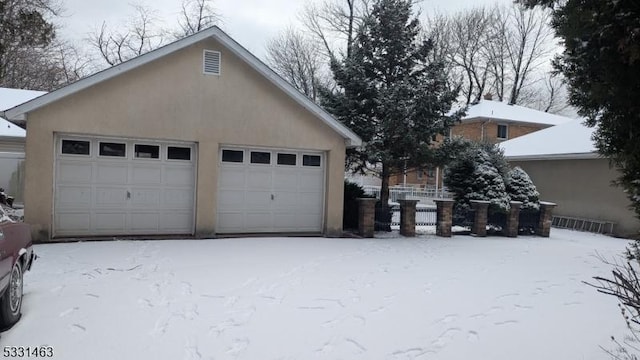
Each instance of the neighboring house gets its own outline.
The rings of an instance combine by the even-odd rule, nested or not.
[[[193,235],[203,237],[233,233],[306,233],[340,235],[342,231],[344,165],[346,148],[360,145],[361,141],[355,134],[294,88],[258,59],[217,27],[212,27],[86,78],[4,112],[9,120],[28,123],[25,195],[25,221],[31,224],[37,241],[46,241],[55,237],[134,235]]]
[[[23,164],[25,157],[25,143],[26,131],[18,126],[0,117],[0,188],[3,188],[7,194],[14,197],[16,202],[18,203],[23,201]],[[6,88],[0,88],[0,111],[10,108],[44,94],[46,92]]]
[[[486,95],[485,99],[476,104],[469,106],[466,116],[462,118],[460,123],[453,126],[450,131],[449,137],[457,136],[480,142],[497,143],[522,136],[545,128],[569,122],[571,118],[544,112],[517,105],[510,105],[504,102],[492,101],[490,95]],[[438,188],[442,187],[442,170],[435,167],[426,167],[428,168],[410,169],[405,173],[393,176],[390,181],[390,185],[402,185],[423,187],[428,186]]]
[[[499,145],[504,150],[506,158],[512,166],[520,166],[529,174],[541,195],[541,200],[557,203],[554,215],[615,223],[614,234],[620,236],[637,235],[640,230],[640,222],[629,207],[630,203],[622,189],[611,184],[618,176],[618,172],[609,166],[609,160],[598,156],[592,140],[593,129],[582,124],[583,120],[578,119],[570,122],[539,131],[522,137],[504,142]]]

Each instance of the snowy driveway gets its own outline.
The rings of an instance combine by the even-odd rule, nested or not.
[[[610,336],[626,334],[615,300],[580,283],[596,275],[607,275],[610,268],[594,256],[596,250],[606,257],[619,255],[627,242],[618,239],[553,229],[551,239],[523,237],[517,239],[457,237],[452,238],[374,239],[274,238],[79,243],[38,245],[35,250],[41,257],[25,279],[25,295],[22,321],[0,337],[2,345],[25,346],[52,345],[57,359],[494,359],[602,359],[608,357],[599,346],[611,348]]]

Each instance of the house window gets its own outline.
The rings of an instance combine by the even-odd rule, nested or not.
[[[504,124],[498,124],[497,127],[497,138],[500,139],[507,139],[508,137],[508,126]]]
[[[251,163],[256,164],[270,164],[270,157],[271,153],[267,152],[262,152],[252,151],[251,154]]]
[[[244,154],[242,150],[223,150],[222,153],[222,161],[225,162],[229,162],[242,163],[243,161],[243,154]]]
[[[422,168],[417,168],[416,170],[417,174],[417,178],[418,180],[422,180],[423,178],[424,172]]]
[[[126,157],[126,144],[122,143],[100,142],[99,145],[99,156],[118,157]]]
[[[66,140],[62,140],[62,148],[61,150],[62,154],[85,155],[90,155],[90,141]]]
[[[191,148],[187,147],[180,147],[168,146],[167,149],[167,159],[172,160],[187,160],[187,161],[191,160]]]
[[[280,165],[290,165],[295,166],[296,164],[296,154],[281,153],[277,153],[277,164]]]
[[[307,166],[320,167],[321,165],[321,157],[317,155],[303,155],[303,166]]]
[[[134,146],[135,158],[154,159],[159,159],[160,149],[159,145],[145,145],[137,144]]]

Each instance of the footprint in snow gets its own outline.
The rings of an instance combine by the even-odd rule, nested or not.
[[[505,325],[516,324],[519,322],[516,320],[508,320],[504,321],[496,322],[493,324],[499,326]]]
[[[247,338],[239,338],[233,340],[231,347],[230,346],[226,352],[226,353],[231,355],[237,358],[240,354],[241,353],[247,349],[250,344],[250,340]]]
[[[471,330],[467,332],[467,340],[470,342],[475,343],[479,341],[479,336],[478,332]]]
[[[72,331],[75,332],[79,331],[86,332],[86,327],[83,326],[79,324],[73,324],[70,326]]]
[[[69,315],[75,311],[79,310],[79,307],[73,307],[75,308],[71,308],[64,311],[59,314],[59,317],[65,317]]]

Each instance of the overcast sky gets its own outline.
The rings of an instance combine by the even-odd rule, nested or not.
[[[280,30],[291,24],[297,25],[297,15],[307,2],[321,2],[321,0],[216,0],[214,4],[218,12],[222,17],[222,29],[249,50],[263,59],[265,46],[268,40],[276,36]],[[62,37],[82,41],[92,32],[99,28],[103,21],[112,26],[116,26],[126,20],[133,12],[131,4],[134,0],[61,0],[66,10],[64,18],[60,21],[62,26]],[[477,5],[508,4],[513,0],[424,0],[420,5],[423,15],[436,11],[445,13],[454,12]],[[174,25],[180,8],[181,0],[147,0],[134,2],[144,4],[158,11],[157,16],[168,25]]]

